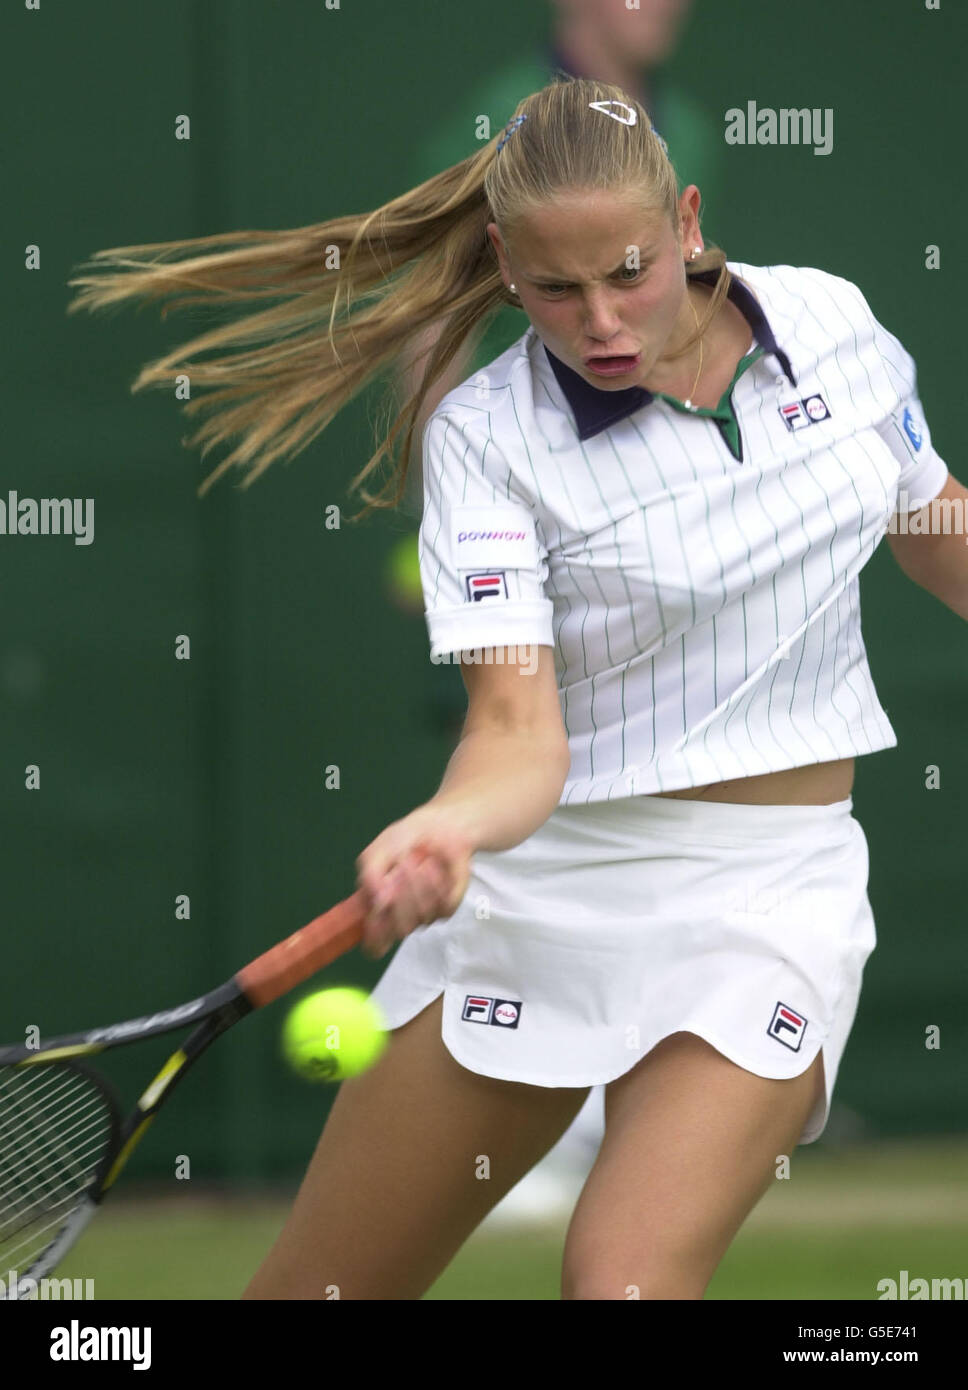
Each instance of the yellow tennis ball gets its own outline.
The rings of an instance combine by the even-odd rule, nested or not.
[[[406,607],[423,610],[423,596],[420,572],[417,532],[398,539],[391,549],[387,560],[386,575],[391,597]]]
[[[289,1012],[283,1024],[282,1041],[283,1053],[290,1066],[304,1078],[316,1081],[339,1081],[363,1072],[375,1063],[386,1047],[388,1039],[385,1020],[380,1009],[365,991],[351,987],[342,987],[319,991],[301,1000]]]

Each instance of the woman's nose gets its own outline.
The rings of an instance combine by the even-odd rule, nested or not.
[[[604,343],[614,336],[622,327],[608,291],[596,291],[586,295],[584,303],[584,330],[588,336]]]

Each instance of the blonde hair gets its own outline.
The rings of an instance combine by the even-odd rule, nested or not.
[[[397,506],[404,492],[413,437],[426,393],[470,336],[504,305],[515,302],[503,284],[486,226],[494,220],[505,236],[528,209],[551,202],[564,189],[596,189],[639,194],[644,209],[666,213],[675,229],[679,226],[677,175],[642,105],[614,85],[563,75],[519,103],[512,122],[480,150],[374,211],[287,230],[238,232],[98,251],[82,267],[99,271],[69,280],[79,290],[67,310],[99,309],[130,300],[173,299],[161,314],[196,303],[233,305],[258,300],[283,300],[203,334],[142,368],[130,390],[169,386],[176,373],[211,391],[185,405],[186,415],[208,412],[210,417],[185,444],[209,449],[235,436],[241,441],[198,488],[200,497],[233,465],[248,471],[242,486],[247,487],[279,457],[296,457],[362,389],[404,357],[420,331],[443,324],[420,381],[350,486],[360,490],[369,510]],[[688,273],[718,268],[721,274],[698,329],[680,350],[685,353],[705,330],[729,291],[725,253],[713,245],[687,267]],[[394,452],[402,434],[400,455],[382,491],[372,497],[362,484]],[[590,106],[591,102],[623,104],[637,115],[630,125]],[[225,348],[242,349],[202,363],[196,355]],[[395,481],[395,496],[384,496]]]

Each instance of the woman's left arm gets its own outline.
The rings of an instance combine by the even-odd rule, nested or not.
[[[915,516],[924,530],[886,533],[889,547],[902,571],[916,583],[938,598],[958,615],[968,621],[968,489],[950,474],[938,496],[916,511],[907,513],[907,526]]]

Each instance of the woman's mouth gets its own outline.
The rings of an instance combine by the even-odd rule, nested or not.
[[[634,370],[640,362],[641,353],[636,354],[597,356],[585,359],[585,365],[587,369],[597,375],[606,376],[614,376],[626,374]]]

